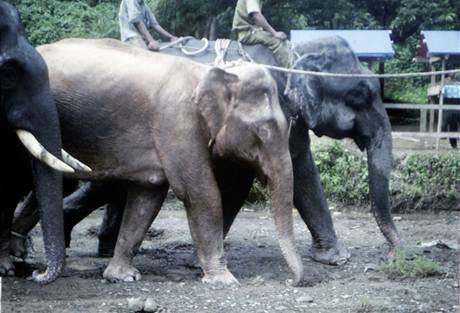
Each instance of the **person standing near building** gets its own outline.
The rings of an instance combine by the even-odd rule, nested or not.
[[[238,0],[237,2],[233,21],[232,30],[236,32],[238,40],[243,44],[251,45],[262,44],[271,50],[275,58],[279,65],[288,68],[292,66],[293,54],[287,43],[287,35],[283,32],[277,31],[269,24],[267,20],[261,12],[262,8],[260,0]]]
[[[152,36],[150,32],[152,29],[163,37],[171,41],[179,39],[161,27],[151,10],[145,2],[145,0],[122,0],[120,5],[119,14],[119,19],[121,39],[122,42],[128,44],[153,51],[159,51],[160,45]]]

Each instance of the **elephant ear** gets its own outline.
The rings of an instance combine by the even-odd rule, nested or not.
[[[289,97],[290,101],[294,103],[294,107],[297,107],[309,128],[315,128],[319,121],[321,114],[321,104],[323,96],[323,79],[320,77],[311,75],[295,74],[289,74],[285,94]],[[325,56],[320,53],[311,53],[303,55],[294,65],[293,68],[308,71],[315,71],[319,72],[323,70],[326,60]]]
[[[239,82],[239,79],[237,75],[231,74],[219,68],[211,68],[200,81],[193,95],[193,100],[197,106],[201,115],[206,122],[212,139],[215,138],[218,132],[223,125],[226,113],[232,102],[232,100],[236,98],[237,86]]]

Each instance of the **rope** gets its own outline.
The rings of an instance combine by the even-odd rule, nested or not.
[[[419,72],[398,73],[394,74],[352,74],[340,73],[320,72],[303,70],[291,69],[275,66],[263,64],[259,64],[268,69],[286,73],[307,75],[327,77],[358,78],[356,77],[365,78],[403,78],[416,77],[438,75],[445,74],[449,74],[460,73],[460,69],[448,70],[441,71]]]
[[[460,69],[447,70],[441,71],[419,72],[398,73],[390,74],[354,74],[340,73],[322,72],[303,70],[285,68],[271,65],[258,64],[268,69],[285,73],[317,76],[324,77],[359,78],[400,78],[423,77],[435,75],[440,75],[460,73]],[[160,47],[160,51],[178,45],[181,47],[181,51],[186,55],[191,56],[201,53],[209,47],[209,42],[205,37],[201,40],[205,43],[202,48],[191,51],[187,50],[183,47],[182,43],[195,38],[191,36],[182,37],[175,41]],[[248,62],[245,63],[256,63],[250,55],[245,50],[241,43],[238,40],[239,49],[233,49],[228,46],[225,48],[224,57],[226,52],[231,51],[238,51]],[[217,60],[220,52],[217,52],[217,40],[216,42],[216,48]],[[223,45],[219,47],[222,49]],[[229,41],[228,45],[230,45]]]
[[[227,53],[229,47],[231,43],[231,40],[227,39],[217,39],[215,42],[215,49],[216,57],[214,62],[214,66],[221,66],[225,65],[225,57]]]
[[[181,48],[182,53],[183,53],[188,56],[191,56],[196,55],[206,50],[209,46],[209,41],[205,38],[201,39],[204,43],[203,47],[192,51],[186,50],[184,46],[183,47],[183,43],[189,41],[190,39],[194,39],[194,37],[192,36],[185,36],[187,37],[182,37],[172,42],[160,47],[159,51],[161,51],[171,47],[178,46]]]
[[[191,56],[199,54],[205,51],[209,47],[209,43],[208,39],[204,38],[202,40],[204,43],[203,47],[197,50],[193,51],[186,50],[185,47],[181,47],[181,49],[182,53],[188,56]]]
[[[167,44],[163,46],[161,46],[159,50],[161,51],[166,49],[177,45],[182,44],[182,43],[194,38],[195,37],[189,36],[185,37],[181,37],[174,41]]]

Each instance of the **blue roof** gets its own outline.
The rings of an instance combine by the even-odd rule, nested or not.
[[[395,54],[390,37],[391,31],[389,30],[291,30],[291,42],[295,44],[299,44],[307,41],[336,35],[341,37],[347,41],[353,50],[360,59],[387,59],[392,58]]]
[[[424,57],[430,57],[450,55],[456,55],[460,56],[460,31],[421,31],[421,45],[424,46],[426,55]]]

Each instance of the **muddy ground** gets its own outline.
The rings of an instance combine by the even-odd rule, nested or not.
[[[128,299],[133,297],[152,298],[161,312],[321,312],[325,313],[364,312],[459,312],[458,295],[459,290],[457,277],[458,251],[439,247],[421,248],[420,243],[436,240],[457,240],[459,232],[459,213],[401,215],[396,223],[408,247],[415,253],[422,254],[439,262],[445,271],[441,276],[400,281],[390,281],[379,268],[386,255],[387,247],[370,214],[333,211],[337,232],[351,252],[352,258],[347,264],[337,267],[319,264],[308,258],[309,233],[297,213],[295,213],[295,227],[298,245],[307,273],[315,283],[314,287],[296,288],[285,285],[290,276],[278,247],[272,220],[267,210],[253,211],[254,207],[248,207],[238,216],[225,244],[226,255],[230,269],[239,280],[242,286],[229,287],[204,285],[200,281],[201,272],[191,261],[193,250],[184,210],[177,202],[170,200],[164,207],[145,241],[135,261],[143,276],[141,282],[111,284],[102,280],[102,272],[109,259],[96,258],[97,242],[97,226],[101,219],[101,210],[97,211],[74,230],[71,247],[68,251],[68,264],[64,277],[51,285],[42,287],[23,278],[3,278],[2,313],[25,312],[29,313],[62,312],[129,312]],[[28,266],[17,262],[19,273],[25,277],[44,259],[39,227],[33,231],[34,250],[27,259]]]

